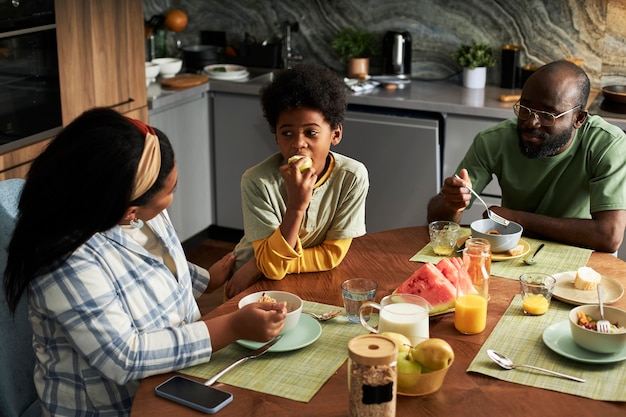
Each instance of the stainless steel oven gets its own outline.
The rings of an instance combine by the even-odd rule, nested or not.
[[[0,146],[35,135],[41,135],[62,125],[57,52],[56,31],[53,0],[0,0]]]

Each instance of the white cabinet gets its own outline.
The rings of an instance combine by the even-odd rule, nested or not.
[[[345,117],[342,141],[333,150],[360,161],[368,168],[370,187],[366,204],[366,224],[368,233],[404,227],[427,224],[426,212],[428,199],[439,191],[441,164],[440,144],[443,119],[441,115],[421,112],[389,109],[370,106],[351,105]]]
[[[208,94],[203,93],[171,106],[149,111],[150,124],[164,132],[169,138],[175,153],[179,177],[174,199],[168,211],[181,241],[184,241],[205,230],[214,222],[212,202],[212,180],[209,123],[209,116],[210,112]]]
[[[477,133],[502,121],[504,119],[498,119],[470,116],[464,116],[449,114],[446,119],[443,166],[443,175],[442,180],[447,177],[453,175],[458,165],[461,161]],[[493,181],[482,191],[481,196],[489,206],[501,204],[501,191],[496,178],[494,177]],[[463,213],[462,224],[469,224],[474,220],[481,219],[485,208],[479,201],[475,201],[470,208]]]
[[[243,218],[240,188],[241,178],[245,170],[257,164],[269,156],[279,151],[276,143],[274,134],[270,132],[269,126],[262,113],[259,95],[249,95],[213,92],[212,97],[212,104],[213,116],[211,124],[213,128],[214,148],[214,166],[216,179],[215,186],[215,226],[243,230]]]

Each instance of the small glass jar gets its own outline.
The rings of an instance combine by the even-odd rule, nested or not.
[[[348,374],[349,396],[349,408],[351,417],[364,417],[368,416],[385,417],[394,417],[396,412],[397,376],[397,367],[398,347],[394,341],[384,336],[373,334],[356,336],[348,342]]]
[[[485,268],[488,275],[491,275],[491,247],[490,243],[487,239],[481,238],[475,238],[471,237],[466,240],[465,244],[465,248],[470,248],[471,251],[478,250],[482,252],[485,256]]]

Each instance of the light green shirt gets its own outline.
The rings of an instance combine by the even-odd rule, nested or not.
[[[333,170],[327,180],[315,189],[301,225],[299,236],[303,249],[319,245],[326,239],[335,240],[358,237],[366,234],[365,219],[365,205],[369,184],[367,169],[362,163],[337,153],[332,152],[335,162]],[[242,204],[244,223],[244,236],[235,248],[236,270],[254,256],[252,242],[269,237],[281,224],[286,210],[287,195],[283,179],[278,168],[286,163],[281,154],[277,153],[243,173],[241,184]]]
[[[598,116],[588,116],[587,120],[576,132],[570,147],[561,154],[547,158],[529,159],[522,154],[518,144],[517,119],[509,119],[479,133],[456,170],[467,168],[475,191],[480,193],[495,175],[502,191],[502,207],[560,218],[591,218],[591,213],[609,210],[626,210],[626,136],[622,130]]]

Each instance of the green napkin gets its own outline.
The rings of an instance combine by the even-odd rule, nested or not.
[[[511,279],[518,279],[522,273],[535,272],[540,272],[550,274],[576,270],[580,267],[586,265],[591,255],[592,250],[567,245],[553,242],[534,239],[523,237],[524,240],[529,243],[530,247],[529,253],[519,258],[503,261],[493,261],[491,267],[491,275]],[[438,263],[442,257],[435,254],[429,243],[410,259],[409,261]],[[531,266],[524,264],[522,260],[529,256],[531,256],[542,242],[546,245],[539,253],[535,259],[537,263]],[[461,236],[466,236],[470,234],[470,228],[461,228]]]
[[[522,311],[521,295],[516,295],[505,313],[468,368],[467,372],[476,372],[509,382],[551,390],[598,400],[626,402],[626,391],[623,386],[626,379],[626,361],[607,364],[592,364],[580,362],[564,357],[554,352],[545,345],[542,338],[544,330],[553,324],[568,320],[568,313],[573,306],[555,300],[551,302],[548,312],[541,316],[525,316]],[[577,382],[525,368],[510,370],[503,369],[489,359],[486,353],[487,349],[492,349],[508,357],[516,364],[528,364],[587,379],[585,383]]]
[[[258,358],[249,360],[238,366],[218,380],[222,383],[303,402],[308,402],[345,361],[348,353],[347,347],[349,340],[358,335],[369,333],[362,325],[349,323],[344,314],[334,319],[320,323],[322,327],[322,336],[312,344],[299,350],[287,352],[268,352]],[[179,372],[204,379],[208,379],[224,368],[251,352],[238,344],[234,343],[213,354],[209,362],[182,370]],[[337,309],[337,307],[314,302],[304,301],[303,312],[321,313]]]

